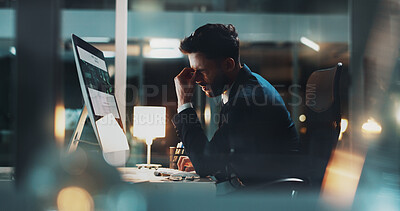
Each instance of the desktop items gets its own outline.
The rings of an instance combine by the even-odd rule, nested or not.
[[[176,147],[170,147],[169,152],[169,168],[172,169],[178,169],[178,168],[177,164],[180,156],[185,155],[184,152],[184,147],[182,142],[179,142]]]
[[[177,169],[177,165],[174,161],[175,154],[176,148],[177,147],[170,147],[169,150],[169,168],[172,169]]]
[[[147,148],[147,164],[137,164],[138,168],[158,168],[162,166],[159,164],[151,164],[151,146],[155,138],[161,138],[165,137],[166,123],[166,107],[156,106],[134,106],[134,117],[133,132],[133,136],[146,140]]]
[[[183,181],[181,180],[193,181],[196,179],[200,179],[200,176],[194,172],[195,171],[189,172],[181,171],[176,169],[160,168],[154,171],[154,173],[155,176],[163,176],[170,180],[175,181]]]

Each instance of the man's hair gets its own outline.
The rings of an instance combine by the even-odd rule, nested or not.
[[[193,32],[190,36],[183,39],[180,44],[180,49],[182,53],[186,54],[195,53],[199,52],[204,54],[208,59],[221,59],[230,57],[234,59],[237,64],[239,61],[239,39],[235,27],[231,24],[226,25],[222,24],[207,24],[200,27]]]

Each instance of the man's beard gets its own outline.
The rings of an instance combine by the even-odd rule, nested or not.
[[[216,78],[214,82],[210,85],[207,86],[208,92],[206,90],[205,93],[208,97],[216,97],[221,95],[226,89],[228,85],[228,82],[227,77],[223,76],[225,75],[220,75],[220,76]]]

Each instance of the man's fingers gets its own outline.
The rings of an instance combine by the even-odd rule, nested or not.
[[[189,158],[190,157],[185,156],[181,156],[178,161],[178,169],[182,171],[185,170],[185,167],[190,166],[192,166],[192,164]]]
[[[185,167],[184,171],[189,172],[194,171],[195,170],[193,166],[186,166],[186,169]]]
[[[185,67],[177,76],[177,78],[181,78],[190,79],[194,76],[195,70],[193,68]]]
[[[179,170],[182,170],[184,167],[184,161],[186,157],[187,159],[187,156],[180,156],[177,164]]]

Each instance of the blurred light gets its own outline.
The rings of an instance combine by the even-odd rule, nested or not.
[[[398,106],[396,110],[396,119],[398,124],[400,124],[400,106]]]
[[[145,58],[150,58],[167,59],[182,58],[183,56],[179,49],[151,49],[150,52],[144,55]]]
[[[141,0],[139,1],[133,1],[129,2],[130,6],[130,7],[133,11],[146,12],[159,12],[164,11],[164,4],[160,4],[159,1],[149,0]]]
[[[176,48],[178,49],[180,45],[180,40],[178,39],[170,39],[158,38],[155,38],[151,39],[149,43],[150,43],[150,47],[154,49],[159,49],[172,48],[172,49]]]
[[[141,47],[137,44],[128,44],[127,47],[127,56],[140,56],[141,51]],[[102,43],[94,43],[93,46],[104,52],[105,51],[110,51],[115,52],[115,44],[107,43],[106,44]]]
[[[13,46],[12,45],[9,49],[9,52],[14,55],[16,55],[16,48]]]
[[[108,68],[108,72],[110,76],[110,77],[114,76],[115,72],[115,66],[113,65],[109,65]]]
[[[204,110],[204,114],[205,124],[208,125],[209,125],[211,120],[211,111],[209,103],[208,105],[207,103]]]
[[[348,120],[346,119],[341,119],[341,131],[339,132],[343,133],[347,130],[348,124]]]
[[[104,57],[107,58],[114,58],[115,56],[115,52],[111,51],[103,51]]]
[[[87,42],[92,43],[109,43],[111,40],[111,38],[107,37],[83,37],[81,38]]]
[[[382,129],[381,125],[372,118],[369,118],[362,126],[362,132],[369,134],[380,134],[382,130]]]
[[[181,58],[184,56],[183,55],[179,49],[180,43],[179,39],[171,39],[155,38],[150,40],[150,45],[149,43],[150,48],[145,48],[144,51],[144,57],[147,58],[155,58],[166,59]]]
[[[301,135],[302,134],[306,134],[307,130],[307,128],[305,127],[301,127],[300,130]]]
[[[62,189],[59,193],[57,197],[57,204],[59,211],[69,210],[67,211],[72,210],[89,211],[94,210],[94,203],[92,198],[90,194],[85,190],[79,187],[69,187]]]
[[[327,166],[323,181],[321,194],[324,201],[330,205],[341,209],[332,209],[335,210],[339,210],[343,209],[350,208],[353,202],[356,192],[362,170],[364,163],[364,157],[357,155],[344,151],[339,150],[335,150],[332,155],[331,160]]]
[[[320,46],[318,44],[311,40],[305,37],[301,37],[300,41],[305,45],[318,52],[320,50]]]
[[[64,105],[57,105],[55,109],[55,121],[54,134],[57,141],[58,146],[62,146],[64,145],[65,131],[65,121],[66,123],[65,116],[65,109]]]
[[[341,129],[338,140],[342,140],[343,136],[343,133],[347,130],[348,124],[348,120],[346,119],[341,119]]]
[[[138,45],[133,44],[129,44],[127,47],[127,55],[130,56],[140,56],[141,51],[141,47]]]
[[[299,121],[301,122],[305,122],[306,120],[306,116],[303,114],[302,113],[299,117]]]

